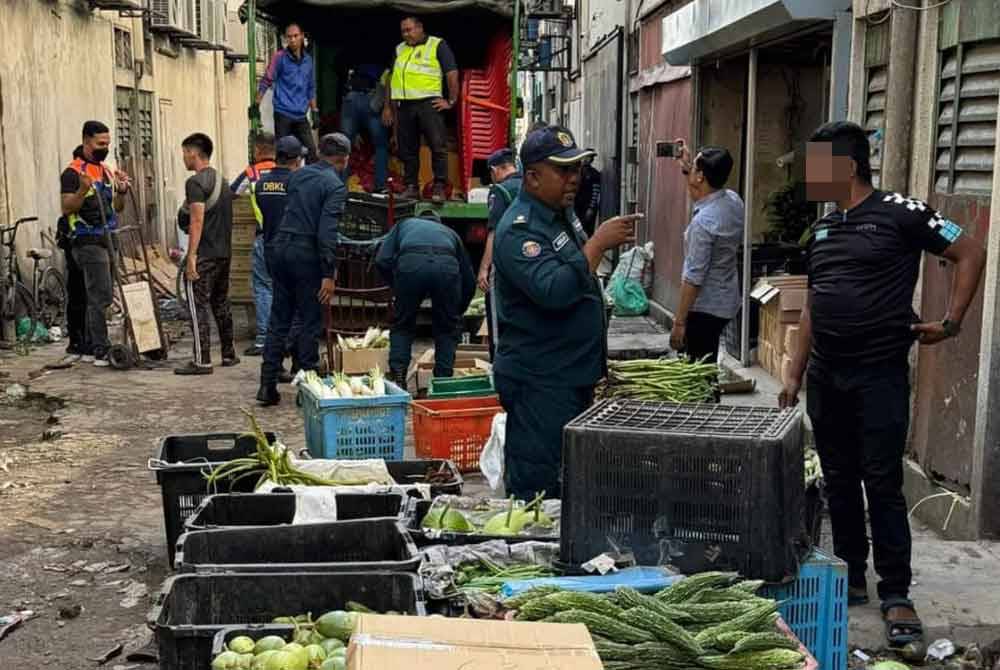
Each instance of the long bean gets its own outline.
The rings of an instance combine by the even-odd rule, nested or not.
[[[629,361],[614,361],[609,364],[609,371],[604,390],[606,396],[642,400],[695,403],[708,401],[714,396],[718,377],[718,366],[704,361],[690,361],[686,359],[638,359]]]

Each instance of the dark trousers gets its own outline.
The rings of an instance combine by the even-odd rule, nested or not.
[[[513,495],[520,499],[529,500],[544,490],[546,498],[559,498],[561,494],[560,484],[563,428],[593,403],[593,387],[560,387],[533,385],[500,375],[495,375],[495,382],[501,403],[506,413],[505,458],[505,483],[508,495]]]
[[[322,281],[319,260],[314,248],[303,239],[278,234],[267,250],[273,285],[273,299],[261,370],[261,386],[276,385],[295,320],[301,321],[301,328],[297,334],[297,340],[292,347],[293,365],[305,370],[317,370],[319,365],[318,337],[322,326],[322,309],[317,297]]]
[[[91,346],[91,354],[103,358],[110,347],[106,317],[106,313],[113,300],[110,256],[104,244],[81,244],[77,241],[72,252],[83,276],[86,299],[86,334]]]
[[[822,466],[830,513],[835,554],[848,564],[849,585],[864,588],[869,547],[862,484],[868,503],[875,569],[881,580],[877,588],[880,599],[907,596],[911,578],[911,541],[906,502],[902,493],[903,475],[902,460],[908,434],[910,390],[908,365],[905,360],[889,364],[870,366],[839,366],[835,369],[813,364],[807,374],[807,405]]]
[[[66,275],[66,290],[67,296],[66,311],[68,346],[66,350],[67,354],[88,355],[92,353],[86,327],[87,303],[86,283],[82,269],[75,259],[71,248],[64,252]]]
[[[194,362],[199,365],[211,366],[211,322],[214,317],[220,340],[221,355],[223,359],[236,357],[234,342],[234,329],[229,296],[230,258],[216,258],[214,259],[199,259],[197,263],[198,280],[188,283],[189,308],[193,318]]]
[[[390,337],[390,369],[395,373],[406,373],[409,368],[413,343],[417,334],[416,320],[421,303],[427,298],[431,299],[435,362],[433,373],[435,377],[452,377],[462,320],[460,279],[457,260],[454,256],[432,253],[404,251],[398,261],[393,283],[395,316]]]
[[[493,319],[492,290],[486,293],[484,302],[485,306],[485,316],[488,332],[488,340],[490,361],[493,362],[496,349],[496,333],[494,332]]]
[[[421,135],[426,139],[432,154],[432,166],[435,184],[445,184],[448,179],[448,158],[446,140],[446,128],[443,114],[434,109],[430,100],[400,102],[397,123],[399,151],[400,158],[404,164],[406,186],[418,187],[419,181]]]
[[[717,363],[718,357],[720,338],[728,320],[703,312],[689,312],[686,329],[686,342],[685,353],[693,360],[701,360],[707,358],[707,363]]]
[[[311,126],[308,117],[301,119],[297,119],[275,112],[274,119],[275,137],[278,139],[290,135],[296,137],[308,151],[307,160],[310,163],[315,161],[317,157],[316,145],[314,140]]]

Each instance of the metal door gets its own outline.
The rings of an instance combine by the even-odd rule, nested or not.
[[[594,165],[601,171],[602,198],[599,219],[604,220],[619,213],[622,160],[621,140],[622,136],[622,97],[624,88],[622,68],[623,48],[623,36],[620,27],[594,49],[587,58],[584,67],[586,71],[587,89],[584,95],[584,137],[577,139],[580,144],[595,149],[599,155]]]
[[[123,225],[141,225],[146,242],[158,242],[160,237],[156,219],[157,212],[155,188],[156,180],[156,166],[154,158],[152,111],[152,93],[125,87],[116,87],[116,111],[115,148],[118,165],[131,176],[133,187],[132,194],[126,200],[126,206],[121,215]]]

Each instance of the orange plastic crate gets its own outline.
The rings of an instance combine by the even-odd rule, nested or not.
[[[411,404],[415,450],[418,458],[431,458],[452,460],[461,472],[478,471],[480,456],[491,433],[493,417],[503,411],[497,395],[483,397],[415,400]]]

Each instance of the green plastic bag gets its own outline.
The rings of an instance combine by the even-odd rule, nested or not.
[[[31,319],[27,317],[22,317],[16,322],[15,331],[17,341],[22,342],[29,341],[33,343],[41,343],[49,341],[49,333],[45,326],[39,322],[35,323],[34,331],[29,334],[29,330],[31,330]]]
[[[613,315],[621,317],[647,315],[649,308],[648,299],[641,285],[637,282],[621,275],[613,279],[609,287],[608,291],[614,302]]]

